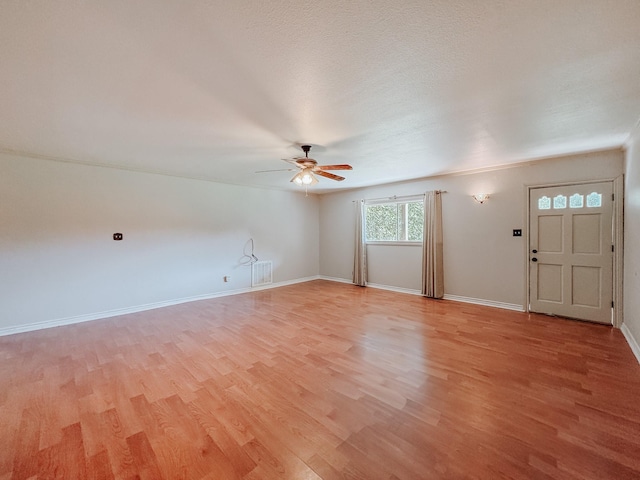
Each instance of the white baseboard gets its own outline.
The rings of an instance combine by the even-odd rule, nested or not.
[[[468,303],[486,306],[510,310],[521,312],[526,311],[522,305],[494,301],[461,296],[455,295],[445,294],[443,298],[446,300]]]
[[[349,284],[353,284],[352,280],[335,277],[332,277],[320,275],[318,278],[322,280],[326,280],[336,282]]]
[[[258,287],[250,287],[206,294],[135,306],[52,320],[10,327],[0,328],[0,336],[2,336],[79,323],[140,312],[190,302],[246,293],[280,287],[319,279],[348,284],[352,284],[351,280],[327,276],[317,275],[272,284]],[[448,300],[506,309],[523,312],[524,308],[520,305],[445,294],[443,299]],[[419,290],[410,289],[379,284],[367,283],[368,287],[412,295],[422,295]],[[634,353],[640,362],[640,349],[628,328],[623,323],[622,330]]]
[[[466,303],[476,304],[486,306],[511,310],[520,312],[524,312],[525,310],[522,305],[494,301],[454,295],[445,294],[443,299],[448,300]],[[421,295],[421,291],[417,290],[391,286],[378,284],[368,283],[367,286],[369,287],[391,291],[415,295]],[[340,278],[324,276],[320,275],[319,279],[352,284],[350,280]]]
[[[4,336],[55,327],[85,322],[145,311],[194,301],[211,299],[221,297],[246,293],[280,287],[315,280],[321,278],[318,276],[311,276],[287,281],[279,282],[258,287],[250,287],[206,294],[152,303],[82,315],[51,320],[29,324],[0,328],[0,336]]]
[[[418,290],[408,289],[400,287],[391,286],[371,283],[367,283],[367,287],[397,292],[398,293],[402,293],[416,295],[421,295],[421,292]],[[324,276],[320,275],[319,279],[349,284],[354,284],[351,280],[341,278]]]
[[[420,296],[422,291],[418,290],[410,289],[399,287],[384,285],[371,283],[367,283],[367,286],[373,288],[407,294],[416,295]]]
[[[631,349],[640,364],[640,347],[638,343],[632,333],[624,323],[620,328]]]
[[[284,286],[307,282],[320,279],[319,274],[314,276],[304,277],[302,278],[279,282],[263,286],[246,288],[241,291],[237,290],[232,291],[235,293],[229,293],[232,295],[240,293],[245,293],[262,290],[270,289]],[[221,295],[216,295],[216,297],[230,295],[225,292]]]
[[[391,286],[371,283],[367,283],[367,287],[391,291],[401,293],[416,295],[421,295],[421,292],[418,290],[408,289],[400,287]],[[320,275],[319,279],[348,284],[354,284],[351,280],[341,278],[324,276]]]

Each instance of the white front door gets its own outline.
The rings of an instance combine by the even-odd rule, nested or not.
[[[530,311],[574,318],[608,324],[612,324],[613,270],[612,181],[568,186],[536,188],[530,189],[530,236],[529,249],[530,271],[529,283],[530,297]]]

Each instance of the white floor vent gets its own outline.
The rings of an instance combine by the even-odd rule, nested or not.
[[[255,287],[270,284],[272,283],[272,261],[260,261],[252,264],[252,287]]]

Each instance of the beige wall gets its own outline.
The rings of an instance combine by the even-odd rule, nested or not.
[[[619,150],[540,161],[522,166],[477,174],[453,175],[329,194],[320,197],[133,172],[0,155],[0,329],[115,310],[246,288],[250,285],[250,269],[238,265],[245,242],[253,236],[259,258],[273,260],[275,283],[320,275],[351,280],[353,258],[353,199],[422,193],[432,189],[448,190],[443,199],[445,242],[445,286],[446,294],[522,306],[525,298],[526,237],[512,237],[512,228],[526,229],[525,186],[616,177],[622,173],[625,155]],[[637,135],[626,155],[625,323],[636,338],[640,337],[638,298],[640,260],[638,219],[640,214],[640,147]],[[370,283],[415,290],[420,288],[420,247],[378,246],[369,248]],[[487,203],[478,206],[469,195],[483,191],[493,195]],[[112,241],[111,234],[117,231],[125,234],[123,242]],[[232,275],[231,283],[223,283],[223,275]]]
[[[106,312],[250,287],[250,268],[239,265],[245,244],[251,236],[255,240],[256,254],[260,259],[274,261],[274,282],[290,281],[317,275],[319,270],[318,222],[319,204],[317,197],[294,193],[229,185],[164,176],[5,155],[0,155],[0,329]],[[122,232],[125,240],[117,242],[111,238],[114,232]],[[224,275],[231,275],[231,282],[223,283]]]
[[[418,194],[428,190],[439,189],[448,191],[443,196],[443,215],[445,270],[445,294],[521,306],[525,303],[526,235],[526,186],[599,179],[613,179],[623,173],[624,155],[621,150],[615,150],[539,161],[522,166],[474,174],[445,176],[324,195],[320,199],[320,273],[325,276],[351,280],[355,213],[352,199]],[[395,246],[368,247],[371,283],[420,290],[420,248]],[[474,202],[470,195],[480,193],[491,193],[491,200],[481,205]],[[520,227],[525,235],[520,238],[512,236],[512,230]]]
[[[624,324],[634,337],[636,344],[640,341],[640,129],[636,128],[635,134],[630,141],[626,153],[625,176],[625,203],[624,276]],[[637,356],[640,352],[636,352]]]

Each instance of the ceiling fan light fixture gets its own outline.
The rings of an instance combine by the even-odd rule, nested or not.
[[[303,186],[315,185],[318,181],[313,174],[311,168],[305,168],[293,177],[292,181],[298,185]]]
[[[315,178],[310,172],[309,172],[302,174],[302,184],[307,185],[313,184],[312,183]]]

